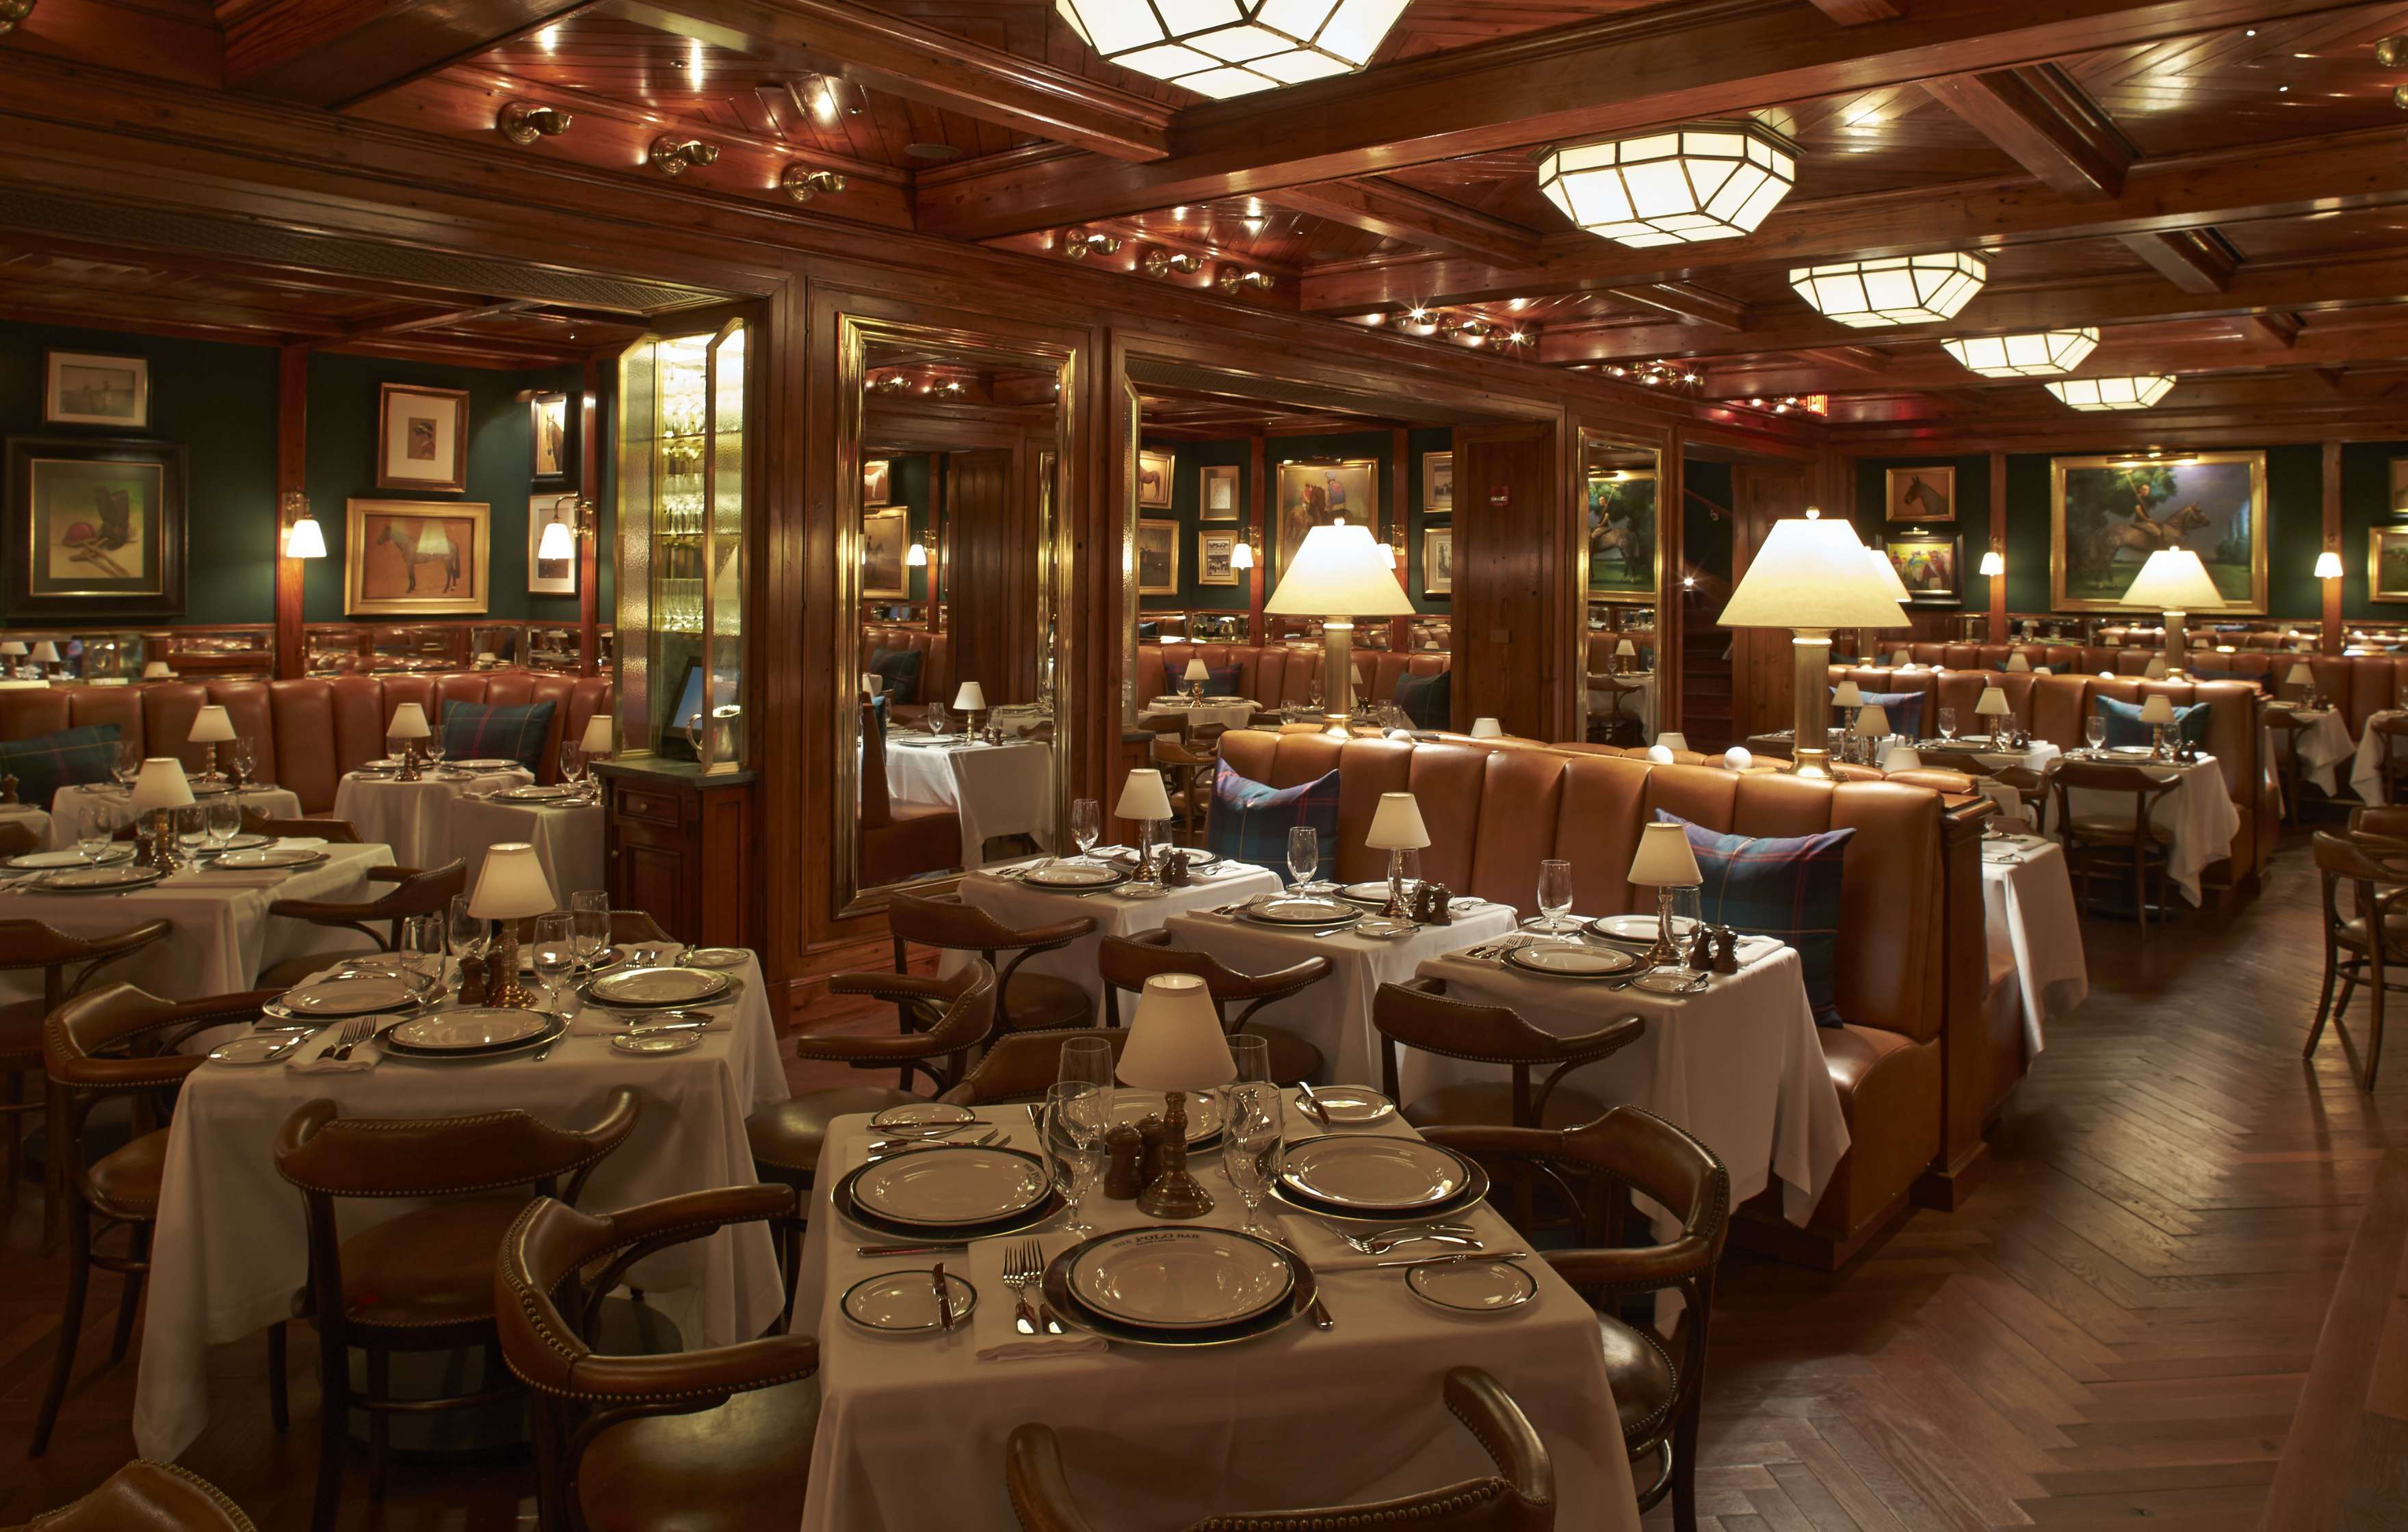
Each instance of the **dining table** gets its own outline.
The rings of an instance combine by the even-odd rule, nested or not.
[[[423,768],[418,779],[406,780],[388,770],[372,768],[346,773],[337,785],[333,816],[350,822],[362,840],[381,842],[392,847],[398,865],[422,869],[441,866],[451,855],[450,818],[462,799],[533,783],[535,775],[522,766],[480,763],[473,766],[450,765]]]
[[[2203,903],[2202,872],[2209,866],[2230,857],[2232,838],[2242,824],[2215,757],[2203,752],[2190,762],[2118,756],[2112,753],[2100,757],[2159,782],[2172,781],[2175,787],[2154,804],[2150,820],[2167,841],[2167,880],[2194,907]],[[2067,794],[2071,811],[2081,815],[2100,814],[2128,819],[2135,800],[2128,794],[2098,789],[2079,789]],[[2048,810],[2053,811],[2057,789],[2049,786]],[[2058,756],[2058,761],[2086,758],[2087,752]]]
[[[1080,916],[1095,919],[1097,930],[1059,949],[1029,956],[1017,972],[1053,976],[1079,985],[1100,1009],[1102,995],[1097,958],[1104,936],[1133,937],[1161,929],[1172,916],[1279,890],[1282,881],[1269,870],[1252,863],[1225,859],[1196,871],[1185,887],[1157,885],[1159,893],[1134,892],[1130,883],[1101,891],[1065,891],[1025,882],[1025,874],[1054,860],[1044,856],[996,866],[964,876],[957,888],[961,900],[1017,930]],[[970,953],[945,952],[939,970],[946,975],[968,964]],[[1130,848],[1100,845],[1091,849],[1093,860],[1134,854]]]
[[[640,1115],[629,1138],[595,1168],[579,1206],[601,1213],[692,1192],[755,1181],[744,1119],[789,1095],[760,969],[750,953],[732,972],[743,985],[688,1052],[630,1054],[610,1042],[626,1026],[621,1015],[590,1006],[548,1050],[483,1060],[421,1061],[362,1043],[347,1066],[329,1068],[318,1038],[299,1047],[289,1063],[206,1063],[184,1080],[171,1123],[163,1172],[132,1420],[136,1446],[144,1457],[171,1461],[203,1431],[210,1413],[209,1350],[292,1317],[292,1299],[308,1277],[303,1197],[278,1173],[271,1150],[281,1124],[304,1103],[330,1098],[343,1117],[436,1118],[518,1109],[556,1126],[585,1126],[600,1118],[617,1087],[638,1091]],[[675,1324],[688,1347],[730,1346],[761,1335],[779,1316],[784,1294],[767,1226],[750,1223],[647,1258],[627,1275],[647,1304]],[[342,1199],[337,1213],[347,1238],[422,1204],[409,1198]]]
[[[1314,1271],[1330,1328],[1297,1320],[1240,1343],[1171,1349],[1111,1340],[1107,1349],[1073,1325],[1061,1337],[1017,1336],[1002,1263],[1022,1235],[969,1241],[967,1251],[937,1256],[977,1290],[974,1309],[951,1333],[917,1339],[869,1333],[843,1314],[840,1300],[859,1281],[899,1269],[929,1271],[930,1258],[863,1255],[892,1237],[853,1225],[832,1201],[842,1173],[865,1163],[873,1134],[867,1115],[831,1123],[798,1269],[796,1324],[820,1340],[821,1414],[813,1442],[802,1532],[1017,1532],[1001,1471],[1010,1434],[1024,1422],[1055,1430],[1082,1511],[1096,1525],[1131,1532],[1168,1532],[1219,1513],[1357,1504],[1494,1474],[1487,1456],[1441,1405],[1442,1378],[1454,1367],[1476,1366],[1497,1379],[1536,1427],[1549,1451],[1559,1503],[1593,1532],[1636,1532],[1635,1497],[1592,1310],[1541,1259],[1524,1263],[1540,1288],[1535,1301],[1503,1314],[1472,1317],[1440,1310],[1408,1290],[1402,1269],[1371,1267],[1318,1218],[1283,1210],[1280,1236]],[[1215,1154],[1199,1152],[1187,1164],[1214,1203],[1202,1225],[1236,1227],[1243,1210]],[[1460,1217],[1492,1253],[1530,1249],[1484,1202]],[[1084,1210],[1098,1230],[1152,1224],[1134,1204],[1096,1194]],[[1025,1108],[986,1106],[1004,1147],[1038,1147]],[[1283,1091],[1288,1142],[1323,1133]],[[1051,1223],[1033,1234],[1049,1260],[1078,1241]],[[1395,1117],[1346,1133],[1418,1136]]]
[[[464,860],[468,887],[475,887],[489,846],[502,843],[531,843],[548,881],[565,905],[572,892],[604,889],[606,817],[600,802],[581,795],[564,795],[554,787],[515,787],[484,795],[465,795],[452,801],[448,813],[448,839],[438,861]]]
[[[2086,963],[2080,922],[2063,848],[2038,835],[2013,833],[1982,840],[1981,849],[1986,942],[1992,993],[2003,993],[2018,1010],[2028,1061],[2043,1051],[2046,1027],[2069,1015],[2088,995]]]
[[[122,824],[128,814],[129,790],[116,784],[86,783],[64,786],[54,795],[48,819],[45,842],[53,850],[72,849],[95,812],[115,811]],[[302,817],[301,801],[292,790],[271,784],[255,784],[239,789],[238,802],[245,812],[269,819],[297,819]],[[235,791],[229,786],[216,789],[197,780],[191,783],[196,803],[205,804],[219,791]]]
[[[890,800],[939,805],[956,810],[960,824],[960,867],[973,869],[985,866],[984,844],[992,838],[1025,834],[1042,851],[1054,848],[1054,751],[1050,742],[1018,739],[995,745],[956,736],[936,737],[896,730],[889,733],[884,752]]]
[[[1258,709],[1258,704],[1250,699],[1236,696],[1210,695],[1198,700],[1182,695],[1157,697],[1144,706],[1143,712],[1184,713],[1190,733],[1201,728],[1217,727],[1225,730],[1246,727]]]
[[[2270,723],[2265,759],[2274,759],[2272,726],[2279,723],[2286,737],[2284,744],[2295,764],[2297,780],[2315,785],[2329,797],[2339,792],[2339,769],[2343,763],[2352,761],[2359,746],[2350,737],[2346,720],[2337,708],[2313,709],[2275,700],[2266,705]]]

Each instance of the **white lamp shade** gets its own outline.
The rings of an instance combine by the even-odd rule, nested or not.
[[[1208,1089],[1229,1082],[1235,1076],[1235,1066],[1219,1016],[1205,981],[1198,975],[1165,974],[1149,977],[1136,1005],[1127,1040],[1115,1072],[1125,1085],[1142,1090],[1182,1091]]]
[[[1171,812],[1160,770],[1154,768],[1136,768],[1129,772],[1114,810],[1116,817],[1131,821],[1158,821],[1170,819]]]
[[[2286,676],[2286,683],[2297,686],[2313,686],[2315,680],[2313,673],[2306,664],[2295,663]]]
[[[189,742],[212,744],[236,740],[236,735],[226,709],[221,705],[206,705],[199,709],[188,737]]]
[[[2152,724],[2172,724],[2176,720],[2171,698],[2163,694],[2156,694],[2144,698],[2140,715],[2140,722]]]
[[[928,563],[928,553],[924,544],[915,539],[906,548],[905,566],[911,567],[925,567]]]
[[[1055,0],[1054,7],[1090,47],[1111,62],[1221,100],[1314,79],[1351,73],[1365,67],[1409,0],[1171,0],[1156,5],[1144,0]]]
[[[2167,664],[2162,655],[2153,655],[2148,662],[2143,672],[2145,678],[2151,680],[2165,680],[2170,673]]]
[[[1635,645],[1631,639],[1626,637],[1618,641],[1613,652],[1616,657],[1635,657],[1637,652]]]
[[[1286,566],[1264,610],[1277,616],[1411,616],[1414,609],[1394,572],[1381,557],[1380,546],[1367,527],[1341,523],[1312,528]]]
[[[597,712],[590,718],[580,741],[580,749],[588,756],[610,754],[613,749],[613,720],[609,712]]]
[[[1241,540],[1233,546],[1230,562],[1232,569],[1240,570],[1250,569],[1254,566],[1254,558],[1250,543]]]
[[[1988,578],[1997,578],[2005,574],[2002,555],[1996,550],[1985,551],[1982,556],[1979,566],[1979,574]]]
[[[2047,390],[2072,409],[2087,412],[2143,409],[2153,407],[2170,392],[2177,379],[2165,374],[2134,376],[2071,379],[2045,383]]]
[[[497,843],[490,847],[470,899],[469,914],[480,919],[512,920],[548,913],[557,908],[557,900],[534,847],[527,842]]]
[[[1899,668],[1907,667],[1913,663],[1910,651],[1904,648],[1893,651],[1890,662],[1893,667]]]
[[[1735,771],[1744,771],[1753,765],[1753,755],[1744,746],[1734,745],[1726,751],[1723,758],[1726,766]]]
[[[431,733],[423,707],[419,703],[406,701],[397,706],[386,727],[387,738],[419,739],[430,737]]]
[[[2020,673],[2028,672],[2031,668],[2029,659],[2018,651],[2009,656],[2004,667],[2010,673]]]
[[[1865,706],[1860,687],[1852,680],[1841,681],[1835,689],[1832,700],[1835,707],[1851,709]]]
[[[1854,261],[1790,269],[1789,283],[1818,312],[1850,327],[1870,328],[1940,322],[1953,318],[1981,290],[1987,278],[1984,258],[1965,252],[1939,252]]]
[[[539,560],[569,560],[576,556],[576,537],[570,527],[563,522],[552,521],[545,525],[538,543],[538,555]]]
[[[1981,716],[1999,716],[2010,713],[2012,709],[2002,689],[1995,686],[1985,686],[1976,703],[1975,713]]]
[[[1192,682],[1210,680],[1209,669],[1199,656],[1190,659],[1182,676],[1184,680]]]
[[[2218,609],[2226,604],[2196,551],[2186,549],[2160,549],[2151,553],[2122,599],[2125,606],[2151,609],[2189,612]]]
[[[2036,668],[2032,673],[2038,676],[2046,676],[2053,673],[2051,666],[2042,666]]]
[[[1799,518],[1776,521],[1718,619],[1720,625],[1733,627],[1885,628],[1907,625],[1905,614],[1867,561],[1865,549],[1847,522]]]
[[[1430,839],[1414,796],[1410,793],[1383,793],[1366,838],[1366,846],[1375,850],[1420,849],[1430,845]]]
[[[1894,563],[1885,551],[1877,547],[1867,547],[1865,551],[1876,575],[1889,597],[1897,602],[1905,602],[1911,599],[1911,594],[1904,585]]]
[[[1671,764],[1674,760],[1674,753],[1670,747],[1659,743],[1650,747],[1646,753],[1647,760],[1656,764]]]
[[[25,656],[28,652],[27,647],[22,641],[11,639],[0,642],[0,655],[5,655],[12,658]]]
[[[42,664],[55,664],[60,662],[61,656],[54,642],[50,640],[41,640],[35,645],[31,656],[36,662]]]
[[[1657,821],[1645,825],[1627,877],[1630,883],[1653,886],[1687,886],[1699,884],[1703,881],[1684,825]]]
[[[1470,737],[1476,738],[1489,738],[1501,737],[1504,734],[1499,720],[1494,717],[1484,716],[1476,719],[1469,732]]]
[[[164,809],[170,809],[191,806],[194,801],[180,762],[172,757],[150,757],[144,760],[132,789],[130,806],[137,814]]]
[[[1690,748],[1682,731],[1662,731],[1657,735],[1656,742],[1658,746],[1676,752],[1687,752]]]
[[[1942,348],[1970,370],[1985,377],[2000,378],[2057,376],[2072,371],[2090,354],[2100,339],[2097,327],[2033,333],[1942,339]]]
[[[875,698],[881,694],[884,689],[885,680],[882,675],[875,671],[865,670],[862,674],[862,689],[868,696]]]
[[[1856,715],[1856,727],[1857,734],[1869,738],[1883,738],[1890,735],[1891,729],[1885,707],[1877,704],[1863,706]]]
[[[1918,752],[1911,746],[1900,744],[1890,748],[1884,755],[1881,764],[1884,770],[1890,771],[1917,768],[1923,765]]]
[[[1734,237],[1752,233],[1792,188],[1796,176],[1796,147],[1759,122],[1707,122],[1618,140],[1553,147],[1538,162],[1540,190],[1573,222],[1602,238],[1640,248]]]
[[[981,684],[975,681],[965,681],[957,689],[953,704],[955,709],[966,711],[983,710],[987,706]]]
[[[2344,571],[2340,554],[2333,551],[2328,550],[2319,553],[2315,566],[2315,577],[2320,579],[2339,579],[2343,577]]]
[[[285,533],[284,556],[298,559],[319,559],[328,556],[321,524],[314,516],[305,515],[296,520]],[[550,557],[556,556],[547,551],[540,556]]]
[[[173,675],[165,661],[154,660],[146,663],[141,675],[146,679],[165,679]],[[0,646],[1,650],[7,646]]]

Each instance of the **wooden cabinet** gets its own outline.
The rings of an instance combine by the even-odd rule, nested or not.
[[[626,764],[596,763],[595,771],[605,780],[607,818],[606,875],[613,908],[646,910],[674,938],[702,945],[760,947],[760,879],[753,853],[757,826],[752,773],[704,773],[688,763],[645,761]]]

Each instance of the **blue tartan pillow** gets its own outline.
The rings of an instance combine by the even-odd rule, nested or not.
[[[922,651],[908,648],[901,650],[882,650],[873,653],[869,668],[883,679],[883,694],[896,706],[915,706],[924,656]]]
[[[1221,667],[1208,667],[1207,691],[1212,695],[1232,696],[1240,694],[1242,685],[1242,666],[1234,665]]]
[[[1451,689],[1451,671],[1440,671],[1427,676],[1399,675],[1392,698],[1417,728],[1432,730],[1448,729],[1452,723]]]
[[[1334,866],[1339,823],[1340,773],[1335,769],[1310,782],[1279,791],[1242,776],[1224,761],[1216,766],[1207,838],[1207,848],[1222,858],[1253,863],[1286,878],[1288,831],[1300,824],[1316,829],[1319,856],[1316,879]]]
[[[535,704],[507,706],[457,702],[443,709],[442,727],[447,754],[456,760],[508,757],[540,777],[542,773],[542,754],[556,704],[548,701]]]
[[[1856,832],[1853,827],[1797,838],[1753,838],[1717,833],[1658,809],[1657,821],[1682,824],[1702,875],[1700,900],[1702,919],[1738,930],[1778,938],[1800,952],[1805,988],[1817,1025],[1842,1025],[1836,1004],[1835,963],[1845,850]]]
[[[2154,727],[2141,721],[2141,705],[2100,695],[2095,699],[2107,726],[2106,743],[2109,747],[2127,746],[2148,746],[2154,744]],[[2178,738],[2194,746],[2205,746],[2211,719],[2209,704],[2201,703],[2173,708]]]
[[[1879,705],[1884,709],[1893,734],[1901,735],[1912,740],[1922,738],[1922,710],[1926,694],[1922,692],[1885,693],[1862,691],[1860,694],[1864,705]],[[1829,688],[1831,692],[1836,695],[1836,688]]]
[[[110,781],[121,731],[115,723],[79,726],[50,735],[0,743],[0,773],[18,778],[17,802],[48,809],[58,788],[67,785]]]

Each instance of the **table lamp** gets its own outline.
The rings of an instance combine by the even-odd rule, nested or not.
[[[1831,706],[1844,711],[1842,754],[1853,749],[1858,726],[1858,709],[1865,706],[1860,687],[1851,679],[1839,683],[1832,691]]]
[[[1993,720],[1991,737],[1993,749],[2005,747],[2005,730],[2012,725],[2013,709],[2002,689],[1996,686],[1985,686],[1976,703],[1975,713]]]
[[[1182,674],[1182,679],[1187,684],[1187,694],[1191,701],[1199,702],[1203,697],[1205,684],[1210,680],[1210,671],[1199,657],[1191,657]]]
[[[1354,616],[1391,617],[1413,615],[1414,608],[1369,528],[1341,522],[1312,528],[1290,559],[1263,610],[1270,616],[1323,617],[1325,644],[1323,670],[1329,720],[1340,728],[1354,710],[1354,674],[1351,650]]]
[[[2153,741],[2152,758],[2157,760],[2171,759],[2170,740],[2172,732],[2177,721],[2170,697],[2163,694],[2156,694],[2144,698],[2140,715],[2140,722],[2151,725]]]
[[[1502,737],[1504,734],[1499,720],[1492,716],[1483,716],[1475,720],[1469,736],[1473,738],[1492,738]]]
[[[1173,817],[1161,772],[1154,768],[1135,768],[1128,773],[1114,810],[1116,817],[1136,823],[1139,827],[1138,863],[1133,879],[1138,883],[1154,883],[1157,875],[1154,864],[1154,825]]]
[[[1680,963],[1683,955],[1672,930],[1674,891],[1679,888],[1697,888],[1703,880],[1683,824],[1660,822],[1646,824],[1627,876],[1631,884],[1655,886],[1657,895],[1658,937],[1645,956],[1650,965],[1662,966]]]
[[[2145,680],[2162,680],[2170,678],[2172,668],[2163,654],[2151,656],[2143,673]]]
[[[2285,678],[2286,683],[2300,690],[2298,700],[2303,707],[2312,705],[2315,692],[2315,674],[2305,663],[2295,662]]]
[[[1118,1079],[1129,1088],[1164,1091],[1166,1130],[1159,1175],[1137,1197],[1137,1210],[1157,1219],[1198,1218],[1212,1209],[1213,1201],[1187,1169],[1185,1092],[1212,1089],[1231,1082],[1237,1072],[1218,1010],[1202,978],[1186,974],[1160,974],[1148,978],[1139,999],[1117,1070]]]
[[[180,864],[173,824],[176,811],[195,802],[180,762],[172,757],[150,757],[144,760],[131,790],[130,809],[137,817],[156,815],[142,833],[147,844],[136,856],[138,864],[169,871]]]
[[[963,681],[958,688],[953,705],[955,709],[966,714],[966,728],[960,743],[967,745],[975,740],[980,725],[978,716],[985,712],[988,707],[981,684],[975,681]]]
[[[1414,795],[1408,792],[1383,793],[1365,840],[1369,848],[1389,852],[1389,901],[1383,913],[1392,920],[1410,919],[1410,907],[1403,889],[1403,852],[1428,847],[1430,840]]]
[[[1626,637],[1618,641],[1613,651],[1614,674],[1627,674],[1632,667],[1637,652],[1634,642]]]
[[[2152,551],[2122,599],[2125,606],[2164,612],[2164,657],[2168,675],[2180,673],[2188,646],[2184,628],[2186,612],[2220,610],[2226,604],[2197,553],[2187,549],[2174,548]]]
[[[143,680],[161,680],[172,678],[173,673],[166,662],[163,660],[152,660],[146,663],[141,673]],[[6,652],[8,646],[0,644],[0,652]],[[22,646],[18,646],[18,651],[22,652]]]
[[[1910,651],[1903,647],[1893,651],[1889,662],[1893,668],[1906,668],[1911,666],[1913,663]]]
[[[418,741],[429,737],[431,731],[422,705],[413,701],[405,701],[396,707],[385,731],[388,740],[400,739],[401,768],[395,780],[408,781],[420,780]]]
[[[1864,705],[1856,715],[1854,730],[1856,737],[1877,751],[1878,743],[1890,736],[1891,728],[1885,707],[1878,703]]]
[[[40,640],[32,647],[31,657],[36,676],[48,676],[47,667],[61,665],[61,657],[55,643],[50,640]]]
[[[1789,628],[1793,631],[1793,774],[1829,780],[1828,739],[1828,667],[1833,628],[1883,629],[1907,625],[1904,610],[1883,588],[1851,526],[1843,521],[1826,521],[1811,510],[1806,518],[1776,520],[1718,619],[1719,626]]]
[[[1879,764],[1884,771],[1892,772],[1921,767],[1922,763],[1919,752],[1910,745],[1902,743],[1892,747],[1884,754]]]
[[[532,1004],[533,995],[518,982],[518,921],[552,912],[558,902],[532,843],[517,842],[490,845],[468,905],[469,915],[494,923],[494,935],[489,949],[490,967],[489,1006],[524,1009]]]
[[[1656,737],[1656,745],[1675,752],[1686,752],[1691,748],[1681,731],[1662,731]]]
[[[2004,666],[2006,671],[2012,673],[2028,673],[2032,668],[2028,658],[2019,651],[2010,654]]]
[[[226,709],[222,705],[204,705],[199,710],[188,737],[189,743],[208,745],[209,749],[209,765],[206,775],[211,781],[219,779],[217,746],[234,741],[237,737]]]
[[[10,676],[16,676],[22,669],[22,662],[28,652],[27,646],[21,640],[10,639],[0,642],[0,670]]]
[[[609,711],[597,711],[590,717],[580,738],[580,748],[589,759],[597,756],[607,756],[614,752],[613,717]]]

